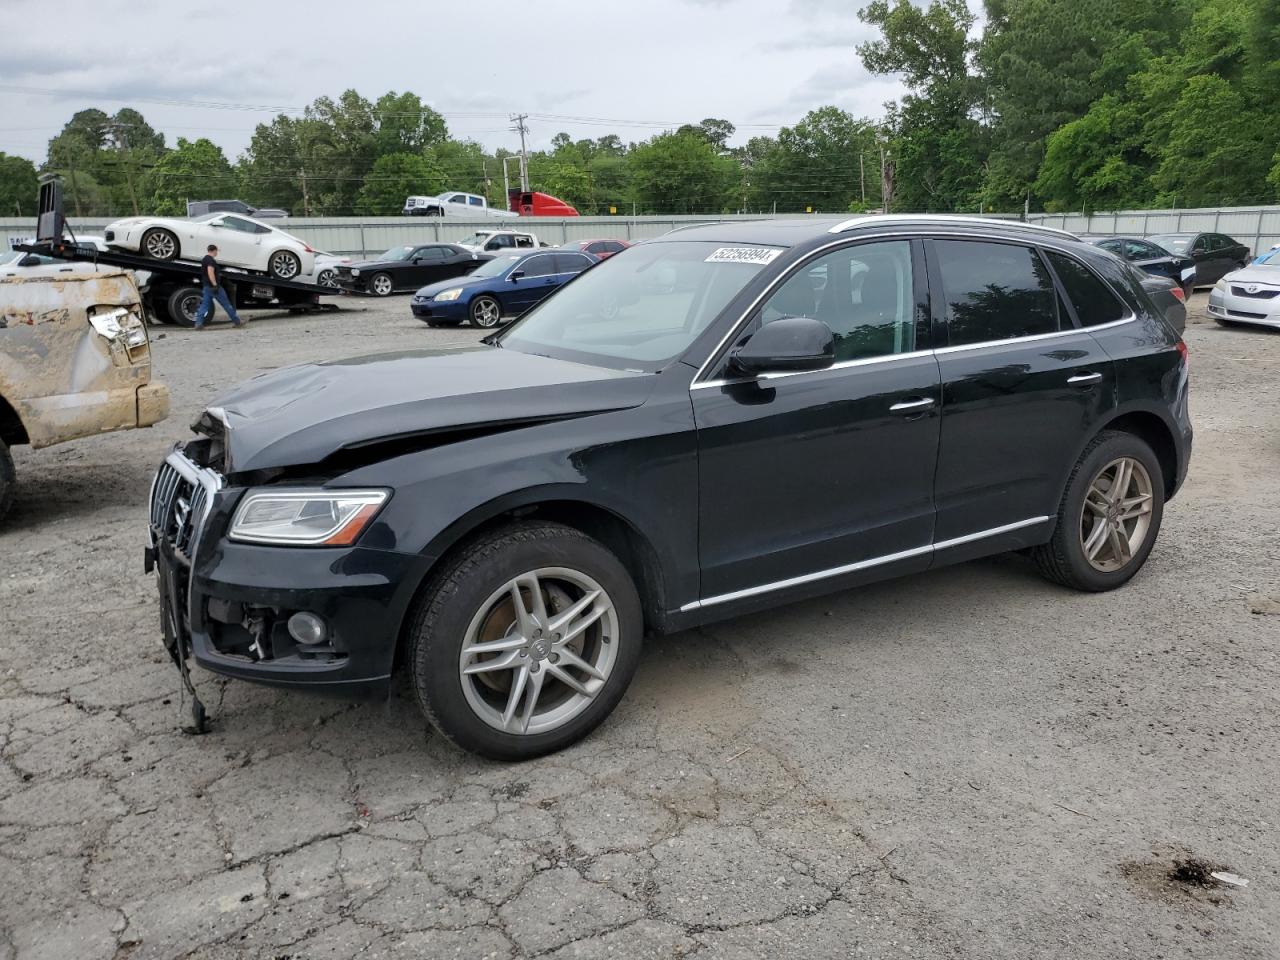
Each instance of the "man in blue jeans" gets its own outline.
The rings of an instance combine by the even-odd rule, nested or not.
[[[207,253],[201,262],[201,278],[203,290],[202,300],[196,314],[194,327],[197,331],[203,329],[211,316],[215,299],[223,308],[231,319],[235,327],[241,327],[241,321],[229,297],[220,285],[221,271],[216,259],[218,249],[216,245],[210,244],[207,248]]]

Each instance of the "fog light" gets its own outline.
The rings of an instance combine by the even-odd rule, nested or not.
[[[294,614],[288,619],[287,627],[290,634],[298,643],[305,645],[314,645],[322,643],[327,639],[327,628],[323,619],[315,614],[303,611]]]

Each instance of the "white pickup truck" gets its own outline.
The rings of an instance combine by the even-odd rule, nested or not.
[[[529,232],[500,229],[493,230],[478,230],[471,235],[455,242],[460,246],[475,252],[500,253],[515,250],[533,249],[550,244],[540,242],[536,235]]]
[[[479,219],[514,219],[519,217],[518,213],[508,210],[491,207],[484,196],[460,192],[450,192],[435,196],[411,196],[406,199],[403,212],[407,216],[437,216]]]

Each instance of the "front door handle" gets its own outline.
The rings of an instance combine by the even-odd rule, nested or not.
[[[931,398],[918,398],[899,402],[894,404],[889,408],[892,413],[906,413],[921,412],[935,405],[935,401]]]
[[[1088,386],[1099,382],[1103,379],[1103,375],[1099,372],[1076,374],[1068,378],[1067,384],[1077,386]]]

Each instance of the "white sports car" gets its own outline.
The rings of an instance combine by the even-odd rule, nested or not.
[[[292,280],[313,273],[315,251],[302,240],[258,220],[232,213],[213,213],[192,219],[149,217],[135,217],[114,221],[104,231],[105,242],[114,249],[139,252],[149,257],[161,260],[200,260],[211,243],[219,248],[219,263],[264,272],[283,280]]]

